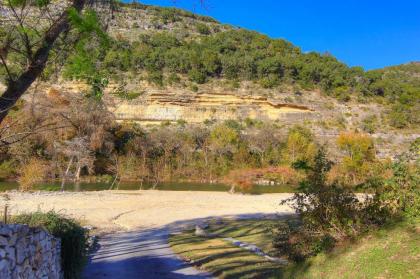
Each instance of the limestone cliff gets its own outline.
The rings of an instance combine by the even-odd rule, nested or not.
[[[274,121],[278,120],[291,121],[308,119],[313,118],[314,110],[306,106],[289,103],[284,103],[279,100],[269,98],[261,96],[238,96],[232,93],[216,93],[212,92],[204,93],[187,93],[182,95],[170,92],[160,91],[155,90],[147,93],[147,95],[137,99],[120,103],[114,107],[114,112],[118,120],[131,120],[143,122],[150,122],[173,121],[183,120],[189,123],[200,123],[206,120],[226,120],[230,119],[243,120],[247,118],[265,121]]]

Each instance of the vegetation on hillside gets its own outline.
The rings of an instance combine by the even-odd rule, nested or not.
[[[171,23],[179,21],[183,18],[188,18],[195,19],[200,21],[207,22],[218,23],[216,20],[208,16],[199,15],[188,11],[176,8],[169,7],[161,7],[152,5],[148,5],[136,2],[126,3],[122,2],[118,2],[117,5],[121,8],[128,7],[132,9],[137,9],[144,10],[151,13],[158,18],[163,20],[163,23]]]
[[[153,27],[146,32],[133,31],[134,38],[126,39],[122,33],[109,39],[101,27],[102,12],[86,9],[80,12],[70,10],[68,17],[71,29],[64,42],[58,41],[51,48],[54,61],[45,61],[30,80],[40,77],[47,81],[62,75],[67,78],[82,79],[88,82],[97,93],[101,93],[97,89],[105,84],[97,84],[102,80],[112,80],[118,82],[130,82],[140,76],[157,85],[180,84],[197,91],[197,85],[221,78],[229,80],[237,87],[242,80],[252,81],[265,88],[287,88],[296,92],[317,89],[344,102],[352,100],[362,102],[376,102],[387,105],[388,110],[386,116],[390,125],[397,128],[417,127],[419,123],[419,64],[415,63],[366,72],[361,67],[349,67],[328,53],[303,52],[297,47],[282,39],[272,39],[259,33],[231,27],[227,28],[211,18],[172,8],[162,8],[135,3],[127,4],[119,3],[113,18],[115,26],[127,23],[130,19],[125,17],[124,13],[140,11],[149,15],[141,19]],[[33,54],[43,32],[48,29],[48,21],[40,16],[40,23],[35,26],[29,17],[22,20],[28,30],[5,24],[0,25],[1,43],[9,50],[2,53],[1,81],[9,87],[18,81],[18,77],[25,72],[27,65],[27,57]],[[32,9],[36,16],[51,6],[49,2],[24,6],[23,9]],[[21,8],[22,1],[8,3],[7,17],[13,15],[9,7]],[[186,32],[176,32],[171,29],[172,24],[182,22]],[[14,105],[24,91],[19,90],[19,96],[12,97]],[[15,40],[17,48],[10,48],[10,43]],[[31,49],[26,47],[35,41]],[[366,130],[373,128],[367,123]],[[58,33],[54,39],[61,38]],[[157,25],[151,21],[160,21]]]
[[[297,47],[282,39],[273,39],[253,31],[230,28],[222,31],[212,32],[204,19],[198,16],[196,30],[199,36],[190,36],[188,32],[182,36],[169,30],[156,30],[152,32],[139,33],[136,38],[128,40],[121,36],[112,39],[113,43],[107,48],[98,48],[90,43],[81,43],[67,62],[63,75],[69,78],[83,78],[85,72],[89,76],[95,73],[113,80],[129,80],[134,76],[142,76],[150,82],[162,86],[169,84],[202,84],[215,79],[227,79],[238,85],[242,80],[253,81],[265,88],[287,87],[297,91],[319,89],[326,94],[344,102],[352,100],[362,102],[378,102],[389,106],[389,124],[397,128],[415,127],[419,122],[420,79],[419,74],[420,65],[415,63],[387,68],[381,70],[365,71],[359,67],[349,67],[328,53],[322,54],[314,52],[304,53]],[[178,10],[158,8],[153,14],[166,19],[168,13],[177,17],[183,17],[182,13]],[[153,8],[141,7],[147,11]]]

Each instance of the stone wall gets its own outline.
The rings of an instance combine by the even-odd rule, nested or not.
[[[6,225],[0,223],[0,278],[3,279],[25,278],[48,279],[62,278],[60,254],[61,252],[61,244],[60,240],[52,236],[42,229],[38,228],[31,228],[25,225],[17,224],[12,224]]]

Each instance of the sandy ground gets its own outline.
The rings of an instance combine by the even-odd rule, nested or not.
[[[80,219],[87,225],[93,226],[104,232],[127,230],[156,228],[179,222],[188,222],[188,220],[198,220],[202,218],[217,217],[230,217],[255,216],[290,213],[292,209],[284,205],[279,205],[280,201],[290,196],[290,194],[274,194],[252,195],[232,194],[221,192],[159,191],[148,190],[144,191],[109,191],[87,192],[39,192],[31,193],[9,192],[0,194],[0,211],[7,202],[10,214],[14,214],[39,210],[46,211],[53,209],[72,217]]]
[[[54,210],[75,218],[81,219],[84,224],[96,227],[95,234],[103,233],[98,242],[98,249],[90,257],[89,261],[82,274],[82,278],[91,279],[113,278],[117,279],[134,278],[153,279],[157,278],[172,279],[197,279],[212,278],[212,276],[187,264],[170,249],[168,242],[169,233],[215,218],[225,217],[246,218],[282,215],[293,212],[288,206],[280,205],[280,201],[290,196],[290,194],[275,194],[253,195],[232,194],[221,192],[156,191],[149,190],[145,191],[109,191],[87,192],[47,192],[23,193],[14,191],[0,194],[0,212],[7,203],[10,214],[15,214],[39,210],[43,211]]]

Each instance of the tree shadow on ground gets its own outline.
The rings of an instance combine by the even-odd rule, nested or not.
[[[243,214],[239,215],[215,216],[175,222],[162,227],[150,229],[141,229],[128,232],[114,233],[100,237],[97,248],[90,256],[88,264],[83,273],[82,278],[94,279],[99,278],[140,278],[144,279],[153,278],[213,278],[209,273],[198,271],[203,265],[217,265],[218,259],[231,257],[236,258],[244,257],[250,253],[237,247],[232,251],[216,251],[218,247],[210,247],[207,251],[211,249],[217,252],[213,255],[209,255],[193,263],[196,268],[192,268],[192,264],[184,261],[178,256],[174,254],[168,243],[169,234],[192,229],[198,224],[202,224],[222,218],[231,218],[236,220],[257,219],[266,219],[287,218],[290,214]],[[281,271],[277,265],[265,265],[266,260],[261,256],[261,260],[251,261],[231,261],[213,272],[214,277],[222,274],[224,278],[280,278]],[[181,245],[187,243],[197,243],[201,239],[193,238],[185,238],[180,242],[171,245]],[[240,274],[234,272],[240,267]]]
[[[284,277],[284,265],[272,262],[262,257],[251,254],[255,257],[249,257],[250,252],[225,242],[220,245],[211,244],[206,247],[200,247],[199,244],[213,238],[199,237],[194,235],[191,225],[209,222],[212,222],[213,217],[193,220],[180,221],[170,225],[179,228],[189,229],[188,233],[172,238],[171,243],[171,247],[182,254],[189,254],[200,255],[192,261],[194,265],[212,271],[214,276],[226,278],[292,278],[290,277]],[[263,219],[283,221],[289,218],[296,218],[296,214],[272,214],[268,215],[262,214],[244,214],[246,215],[223,216],[242,221],[234,224],[235,228],[223,228],[223,223],[215,222],[220,229],[215,231],[225,234],[235,232],[238,228],[242,231],[236,237],[247,236],[258,234],[252,231],[260,228],[248,219]],[[186,250],[183,250],[185,243],[187,247],[197,247]],[[222,217],[218,216],[216,219]]]

